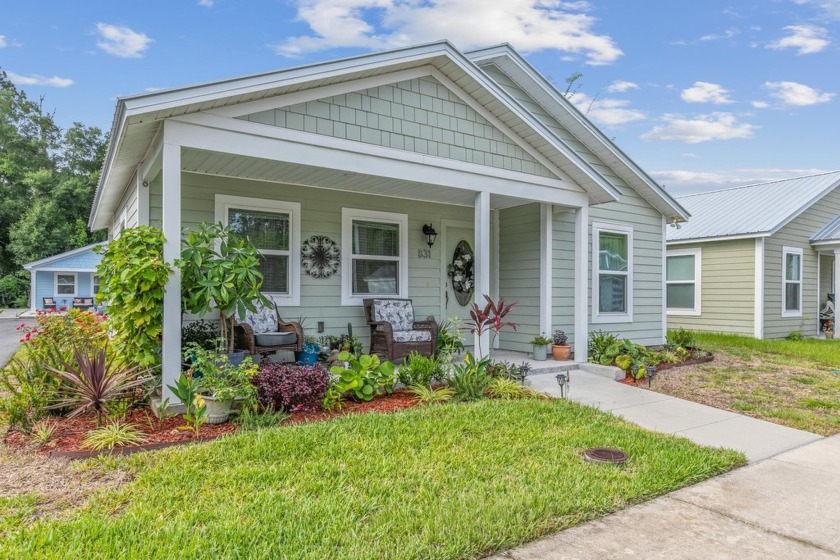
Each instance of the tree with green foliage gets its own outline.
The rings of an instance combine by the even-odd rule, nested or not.
[[[37,102],[28,99],[25,93],[17,89],[4,72],[0,71],[0,306],[25,304],[29,284],[28,274],[20,269],[22,264],[105,239],[103,233],[91,234],[86,225],[95,187],[98,182],[107,143],[105,136],[100,129],[77,123],[64,132],[56,124],[52,113],[45,112],[42,98]]]

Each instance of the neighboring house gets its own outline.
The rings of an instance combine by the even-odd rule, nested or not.
[[[706,331],[730,332],[764,338],[783,338],[795,330],[812,337],[820,334],[819,312],[824,310],[830,297],[837,293],[840,272],[840,171],[684,196],[677,199],[691,214],[691,220],[678,228],[668,227],[667,238],[668,327],[682,327]]]
[[[375,296],[411,298],[418,318],[468,317],[468,299],[483,304],[482,294],[500,295],[518,304],[509,319],[521,325],[500,335],[499,348],[529,352],[531,337],[560,328],[569,334],[578,360],[585,360],[589,328],[606,329],[648,345],[662,343],[665,326],[663,272],[666,222],[687,219],[687,213],[507,44],[464,54],[445,41],[425,45],[119,99],[104,168],[89,221],[93,231],[149,224],[163,228],[165,237],[164,258],[170,262],[179,256],[181,230],[201,222],[224,222],[249,235],[264,256],[264,289],[277,303],[284,318],[306,317],[310,334],[321,321],[327,334],[344,333],[349,322],[366,339],[362,298]],[[163,369],[164,385],[180,372],[180,277],[174,273],[164,301]],[[448,274],[456,246],[474,256],[474,294],[456,292]],[[328,263],[313,275],[312,246]],[[440,234],[431,247],[423,230],[429,224]]]
[[[93,248],[107,244],[103,242],[76,249],[26,264],[22,267],[30,273],[31,278],[30,295],[30,312],[52,308],[59,309],[63,307],[90,307],[98,290],[98,280],[95,273],[102,256],[94,252]]]

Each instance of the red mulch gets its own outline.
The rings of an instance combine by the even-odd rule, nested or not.
[[[298,424],[325,420],[349,414],[358,414],[374,412],[393,412],[418,406],[418,400],[406,390],[399,390],[390,395],[378,397],[369,402],[344,401],[341,409],[330,412],[297,412],[290,414],[284,424]],[[130,410],[125,421],[134,424],[147,438],[143,445],[177,442],[187,442],[193,440],[191,432],[177,429],[185,424],[180,415],[168,418],[160,422],[146,406]],[[54,418],[57,426],[52,439],[48,444],[37,449],[39,453],[47,454],[54,451],[63,452],[83,451],[82,443],[88,432],[96,427],[96,416],[92,413],[70,418]],[[212,438],[227,434],[235,433],[238,429],[238,424],[229,422],[215,425],[205,424],[200,430],[200,438]],[[10,431],[3,441],[12,450],[32,449],[32,441],[25,435],[16,431]]]
[[[291,414],[284,424],[296,424],[324,420],[350,414],[359,414],[373,412],[393,412],[418,406],[418,400],[409,391],[402,389],[395,391],[392,395],[378,397],[368,402],[343,401],[341,410],[312,412],[297,412]]]

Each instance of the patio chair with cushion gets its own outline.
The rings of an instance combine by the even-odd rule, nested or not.
[[[408,356],[410,352],[415,351],[424,356],[431,356],[435,353],[437,333],[437,324],[434,320],[416,321],[411,299],[382,299],[364,299],[365,318],[371,329],[370,353],[382,356],[388,360],[394,360]]]
[[[91,296],[90,298],[74,298],[72,304],[73,308],[82,310],[86,310],[91,309],[94,305],[94,300]]]
[[[51,297],[44,297],[43,300],[43,309],[46,310],[55,310],[57,306],[56,307],[56,303],[55,298]]]
[[[303,344],[303,329],[299,323],[282,321],[274,303],[266,306],[258,303],[256,312],[247,311],[243,320],[235,324],[234,331],[236,347],[248,350],[251,355],[259,354],[265,357],[280,350],[301,351]]]

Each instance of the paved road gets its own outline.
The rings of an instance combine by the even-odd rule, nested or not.
[[[15,329],[22,323],[33,324],[34,319],[25,319],[11,318],[9,319],[0,319],[0,366],[3,366],[19,346],[19,341],[21,337],[20,332]]]

